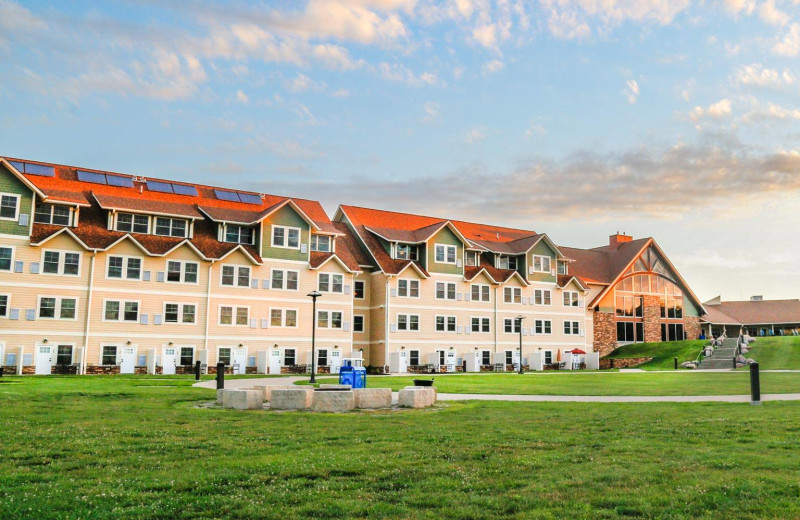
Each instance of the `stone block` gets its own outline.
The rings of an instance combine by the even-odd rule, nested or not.
[[[263,409],[263,394],[260,390],[244,389],[229,389],[223,390],[223,407],[240,410]]]
[[[274,388],[271,393],[271,409],[278,410],[304,410],[310,408],[314,391],[312,388]]]
[[[262,395],[263,401],[268,401],[267,397],[268,387],[267,385],[253,385],[251,388],[254,390],[258,390]]]
[[[367,388],[363,389],[357,389],[353,390],[355,401],[355,407],[361,409],[369,409],[386,408],[391,407],[392,397],[392,392],[390,388]]]
[[[264,388],[265,401],[271,401],[271,396],[273,391],[277,389],[292,389],[303,388],[302,386],[290,385],[262,385],[266,388]]]
[[[426,387],[407,387],[400,390],[398,403],[400,407],[417,408],[423,408],[431,406],[435,403],[435,393],[432,388]]]
[[[313,392],[311,409],[316,412],[324,412],[335,413],[351,411],[355,408],[355,398],[352,390],[338,390],[336,391],[317,391]]]
[[[320,384],[319,387],[321,389],[325,389],[346,390],[350,390],[352,389],[351,385],[331,384]]]
[[[216,403],[219,404],[223,404],[224,389],[217,389],[216,392]]]

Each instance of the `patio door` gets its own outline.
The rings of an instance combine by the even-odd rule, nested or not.
[[[52,359],[52,347],[48,345],[39,345],[37,348],[35,363],[35,374],[40,375],[51,375]]]
[[[132,374],[135,372],[136,354],[136,348],[126,346],[121,349],[121,353],[119,359],[120,370],[120,374]]]
[[[247,358],[247,351],[246,347],[241,347],[232,349],[232,356],[231,363],[233,367],[234,374],[246,374]]]
[[[176,372],[176,348],[172,347],[164,347],[163,351],[162,360],[162,374],[167,375],[174,375]]]
[[[270,351],[269,358],[269,367],[268,374],[281,374],[281,353],[279,349],[275,349]]]

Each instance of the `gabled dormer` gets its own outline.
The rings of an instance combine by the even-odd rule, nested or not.
[[[427,255],[425,255],[424,266],[430,273],[464,275],[464,252],[469,243],[450,222],[446,222],[426,240]]]

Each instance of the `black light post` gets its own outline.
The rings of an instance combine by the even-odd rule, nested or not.
[[[319,291],[313,291],[306,296],[312,297],[312,364],[311,375],[309,383],[314,384],[316,383],[315,376],[316,369],[315,366],[315,335],[317,315],[316,314],[316,299],[322,295]]]
[[[522,340],[523,335],[522,332],[522,321],[526,317],[519,315],[516,318],[519,331],[519,374],[524,374],[523,365],[523,361]]]

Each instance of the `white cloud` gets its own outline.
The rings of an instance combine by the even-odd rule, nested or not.
[[[437,123],[441,121],[441,108],[439,104],[434,102],[429,101],[424,104],[423,110],[425,115],[423,116],[422,121],[427,124],[433,124]]]
[[[758,9],[759,17],[765,22],[774,25],[784,25],[788,23],[790,19],[788,15],[777,8],[775,4],[775,0],[765,0]]]
[[[296,77],[287,83],[287,87],[290,91],[298,93],[306,91],[316,86],[315,82],[309,77],[299,72]]]
[[[578,14],[574,11],[560,11],[557,9],[550,9],[550,13],[548,19],[548,28],[553,36],[562,39],[580,39],[588,37],[592,32],[587,22],[579,18]]]
[[[751,14],[754,10],[756,6],[755,0],[725,0],[724,4],[729,12],[736,14],[742,13],[747,15]]]
[[[505,66],[503,62],[497,59],[494,59],[487,62],[482,65],[482,71],[485,75],[492,74],[499,71],[503,69]]]
[[[405,83],[412,86],[435,85],[440,82],[435,74],[427,72],[417,75],[402,64],[382,62],[378,66],[378,71],[383,78],[392,81]]]
[[[732,114],[732,103],[730,99],[725,98],[705,108],[696,105],[689,115],[692,120],[697,121],[704,118],[722,119]]]
[[[548,28],[555,37],[568,39],[583,38],[592,33],[591,24],[596,25],[599,32],[604,33],[626,22],[653,23],[664,25],[671,23],[676,16],[689,7],[689,0],[538,0],[548,16]]]
[[[543,135],[547,132],[545,128],[541,124],[537,124],[533,123],[527,128],[525,132],[525,138],[527,139],[532,138],[534,134]]]
[[[783,87],[792,85],[795,80],[787,68],[782,73],[775,69],[764,68],[759,62],[753,64],[741,67],[735,72],[735,81],[740,84],[757,86],[762,87]]]
[[[748,113],[742,117],[742,121],[746,123],[752,123],[756,121],[767,120],[800,120],[800,109],[788,109],[773,103],[769,103],[767,109],[757,109]]]
[[[493,49],[497,47],[497,39],[496,28],[494,24],[490,23],[477,26],[472,30],[472,38],[481,45],[487,48]]]
[[[796,23],[792,23],[789,30],[783,38],[775,43],[772,48],[772,51],[776,54],[787,56],[797,56],[800,52],[800,24]]]
[[[365,61],[361,59],[357,60],[353,60],[350,56],[349,52],[346,48],[336,45],[326,44],[314,45],[313,54],[314,58],[328,68],[336,70],[350,70],[357,69],[365,65]]]
[[[636,103],[640,93],[640,89],[638,84],[636,80],[632,79],[626,81],[626,87],[623,91],[623,94],[627,97],[629,104],[634,104]]]
[[[250,101],[248,97],[242,90],[238,90],[236,94],[236,98],[239,103],[246,104]]]
[[[463,139],[466,144],[471,145],[479,143],[486,139],[486,130],[482,127],[475,127],[472,128],[464,134]]]

